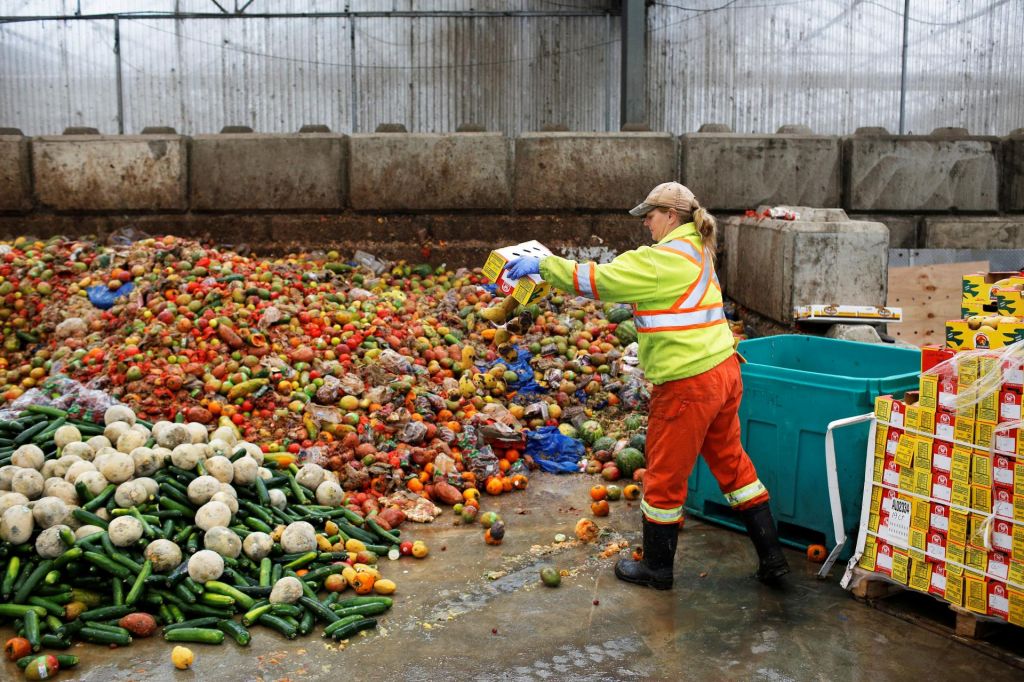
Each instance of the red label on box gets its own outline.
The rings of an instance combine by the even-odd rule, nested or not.
[[[887,456],[894,456],[896,452],[900,436],[904,433],[904,430],[892,427],[890,427],[887,432],[886,453]]]
[[[1000,617],[1005,620],[1009,615],[1009,598],[1006,585],[1004,583],[996,581],[988,581],[987,592],[988,590],[988,614]]]
[[[1010,558],[1008,554],[998,551],[990,551],[988,559],[988,573],[999,580],[1005,581],[1008,576],[1009,564]]]
[[[938,394],[937,401],[939,409],[954,412],[956,411],[956,399],[958,392],[958,379],[955,377],[944,377],[939,379],[938,384]]]
[[[993,481],[996,485],[1000,485],[1013,488],[1015,479],[1014,472],[1014,466],[1015,460],[1000,454],[996,454],[993,460]]]
[[[905,428],[905,422],[906,404],[902,401],[893,399],[890,413],[889,424],[893,427],[900,429]]]
[[[952,487],[951,476],[949,473],[938,471],[933,471],[932,478],[932,484],[931,497],[944,502],[950,502],[951,498],[951,485]]]
[[[898,465],[893,457],[887,454],[884,460],[883,477],[883,483],[891,486],[898,487],[899,483],[900,466]]]
[[[1014,498],[1013,489],[1000,485],[995,485],[992,491],[992,512],[995,516],[1010,519],[1014,519]]]
[[[955,440],[955,415],[944,411],[937,411],[935,417],[935,433],[936,437],[945,441],[951,442]]]
[[[945,597],[946,581],[946,570],[945,563],[935,563],[932,568],[930,584],[928,591],[941,597]]]
[[[949,528],[949,511],[948,506],[933,502],[931,505],[929,529],[933,531],[937,531],[943,533],[947,533]]]
[[[879,512],[887,514],[891,511],[893,500],[898,498],[898,490],[882,489],[882,495]]]
[[[1010,521],[1000,518],[994,518],[992,525],[992,535],[991,539],[992,547],[996,550],[1004,552],[1012,552],[1013,526],[1014,524]]]
[[[1008,389],[1004,389],[1000,391],[1000,423],[1011,422],[1015,422],[1021,420],[1021,409],[1022,397],[1020,391]]]
[[[886,542],[879,538],[877,542],[876,567],[876,571],[891,576],[892,574],[893,548]]]
[[[946,547],[947,539],[945,534],[934,529],[929,531],[927,540],[926,559],[929,561],[945,561],[946,555]]]
[[[1024,358],[1016,357],[1010,357],[1002,361],[1002,383],[1004,387],[1019,390],[1024,389]]]
[[[951,473],[952,455],[953,447],[952,443],[937,439],[934,439],[932,447],[932,470],[947,473]]]
[[[951,359],[955,356],[955,351],[948,348],[938,346],[926,345],[921,348],[921,372],[925,373],[937,365]]]

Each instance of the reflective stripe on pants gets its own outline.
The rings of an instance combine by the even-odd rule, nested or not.
[[[699,454],[703,456],[727,500],[735,509],[744,509],[768,500],[768,492],[760,482],[753,464],[741,444],[738,410],[742,394],[739,360],[734,356],[702,374],[658,385],[652,391],[647,439],[647,470],[644,481],[643,514],[653,523],[673,523],[681,519],[681,508],[686,499],[687,481]]]

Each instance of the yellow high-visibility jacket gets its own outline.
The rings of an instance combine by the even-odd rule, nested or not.
[[[693,223],[687,223],[676,228],[652,247],[644,246],[621,254],[608,264],[581,263],[555,256],[546,257],[540,261],[540,273],[544,280],[561,290],[596,300],[633,304],[634,318],[638,334],[639,360],[648,380],[656,384],[701,374],[729,358],[734,351],[733,337],[724,314],[722,292],[711,257]]]

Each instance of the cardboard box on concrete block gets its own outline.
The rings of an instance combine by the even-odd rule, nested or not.
[[[175,135],[117,136],[91,135],[35,137],[31,143],[32,168],[35,194],[41,204],[52,209],[72,211],[165,210],[177,211],[187,209],[186,143],[184,137]]]
[[[793,206],[800,216],[796,221],[734,217],[723,220],[724,251],[727,255],[727,263],[722,274],[725,295],[755,312],[785,324],[793,323],[793,309],[798,306],[824,303],[840,305],[884,306],[886,302],[889,231],[882,223],[850,220],[842,209],[821,209]]]
[[[194,136],[190,143],[190,205],[193,210],[297,210],[330,211],[344,208],[346,196],[346,135],[325,133],[291,134],[264,134],[238,133],[232,134]]]
[[[0,211],[26,211],[32,207],[31,183],[29,157],[29,141],[26,137],[15,135],[0,135]]]
[[[852,211],[997,211],[999,206],[998,138],[983,136],[952,136],[947,134],[914,136],[876,134],[855,135],[844,140],[844,155],[846,191],[846,209]]]
[[[922,248],[933,249],[1024,249],[1024,216],[1005,215],[1000,217],[938,216],[924,218],[920,243]]]
[[[423,210],[507,210],[511,205],[510,141],[499,133],[418,134],[400,133],[354,134],[350,141],[350,205],[357,210],[394,211]]]
[[[681,136],[682,182],[694,191],[701,204],[711,210],[746,210],[762,204],[775,205],[834,206],[840,204],[840,141],[837,137],[806,134],[753,135],[726,133],[689,133]]]
[[[548,133],[524,133],[515,140],[515,208],[521,210],[598,210],[627,211],[640,203],[655,185],[677,178],[677,155],[675,138],[667,133],[624,132],[616,133],[579,133],[552,132]]]

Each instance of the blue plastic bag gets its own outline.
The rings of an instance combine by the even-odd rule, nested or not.
[[[533,367],[529,364],[533,356],[525,346],[516,346],[517,354],[517,360],[511,363],[504,359],[499,359],[492,362],[484,362],[480,364],[484,372],[499,364],[503,364],[516,374],[519,379],[511,386],[520,394],[538,394],[544,391],[535,380]]]
[[[110,290],[108,286],[104,285],[95,285],[87,288],[87,295],[90,302],[99,309],[106,310],[112,307],[117,299],[130,293],[134,288],[133,282],[128,282],[115,290]]]
[[[578,463],[585,453],[585,447],[581,441],[565,436],[554,426],[546,426],[526,432],[527,442],[524,453],[532,457],[541,470],[546,472],[563,473],[575,473],[579,471]]]

